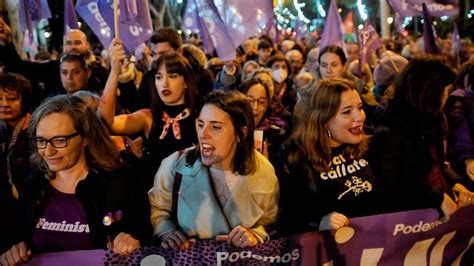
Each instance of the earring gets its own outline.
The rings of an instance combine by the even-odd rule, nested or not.
[[[330,139],[332,139],[332,135],[329,129],[330,128],[326,128],[327,134],[328,135]]]

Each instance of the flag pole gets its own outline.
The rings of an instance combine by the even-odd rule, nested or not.
[[[392,65],[398,74],[399,72],[400,74],[400,71],[394,62],[390,54],[392,53],[386,49],[385,45],[382,45],[384,51],[387,55]]]
[[[115,0],[113,1],[114,9],[114,18],[115,34],[115,38],[119,39],[120,38],[119,33],[119,20],[118,16],[119,0]]]

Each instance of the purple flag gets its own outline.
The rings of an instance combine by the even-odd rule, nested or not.
[[[299,19],[297,17],[295,28],[295,42],[298,42],[302,40],[302,39],[305,35],[305,31],[303,26],[303,22]]]
[[[383,47],[383,43],[375,29],[369,22],[367,19],[364,24],[364,28],[360,31],[359,42],[360,47],[359,54],[359,72],[360,74],[363,67],[368,61],[370,54],[380,47]]]
[[[274,15],[273,0],[223,0],[219,1],[214,1],[217,9],[233,40],[234,48],[237,48],[243,41],[259,32]]]
[[[119,0],[119,29],[120,37],[124,44],[125,48],[129,51],[131,51],[147,40],[152,36],[153,29],[147,0],[138,0],[134,1],[128,0]],[[115,31],[114,19],[113,0],[98,0],[98,10],[112,31],[112,36]]]
[[[388,2],[394,11],[398,13],[403,17],[412,16],[421,16],[423,11],[422,4],[425,3],[432,16],[454,16],[459,14],[459,5],[458,0],[388,0]]]
[[[32,35],[34,26],[36,21],[43,19],[50,18],[51,16],[51,12],[48,5],[47,0],[20,0],[19,4],[20,8],[20,27],[21,31],[26,32],[27,29],[30,35]]]
[[[452,39],[452,46],[451,48],[452,52],[454,55],[458,53],[461,49],[461,41],[460,36],[458,30],[458,28],[456,24],[454,24],[454,27]]]
[[[327,17],[325,23],[324,28],[321,39],[319,43],[319,52],[326,46],[331,45],[337,45],[343,48],[344,52],[346,50],[343,39],[343,33],[341,28],[343,25],[342,20],[337,10],[337,6],[335,0],[331,0],[331,2],[327,13]]]
[[[273,43],[278,43],[280,36],[280,32],[278,29],[275,16],[274,18],[273,16],[267,23],[264,29],[263,30],[264,34],[272,37]]]
[[[424,50],[426,54],[437,54],[440,52],[437,46],[436,47],[435,32],[431,22],[431,17],[429,12],[427,9],[425,4],[422,5],[423,9],[423,21],[424,19],[423,30]]]
[[[394,12],[395,14],[395,26],[397,30],[400,33],[398,34],[403,34],[405,31],[405,29],[403,25],[403,19],[399,13],[398,12]]]
[[[112,28],[107,24],[99,10],[99,6],[98,5],[97,0],[78,0],[76,4],[76,10],[77,12],[87,24],[95,34],[98,38],[104,47],[108,47],[113,38],[114,33]]]
[[[203,39],[203,43],[207,46],[206,50],[210,49],[211,44],[216,50],[220,59],[226,61],[235,59],[235,50],[244,40],[253,35],[265,27],[269,19],[273,17],[273,1],[269,0],[260,1],[248,0],[225,0],[215,3],[211,0],[196,0],[190,5],[195,4],[196,9],[189,8],[189,3],[185,17],[185,27],[190,30],[199,31]]]
[[[41,19],[51,18],[51,12],[49,8],[47,0],[25,0],[28,4],[29,10],[31,16],[31,20],[33,21],[37,21]]]
[[[183,20],[183,28],[199,34],[203,42],[203,46],[206,53],[212,53],[215,48],[212,42],[209,32],[205,26],[204,18],[199,15],[199,11],[197,7],[196,0],[188,0]]]
[[[78,21],[76,13],[73,6],[72,0],[65,0],[64,3],[64,34],[65,34],[72,29],[78,29]]]

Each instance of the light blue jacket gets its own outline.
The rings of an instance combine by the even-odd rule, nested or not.
[[[265,227],[276,222],[278,207],[279,187],[273,166],[259,152],[255,151],[257,170],[254,174],[247,176],[242,176],[233,189],[228,200],[221,211],[219,204],[213,194],[208,175],[208,171],[199,159],[190,167],[186,166],[185,154],[181,155],[177,152],[164,159],[155,177],[154,186],[148,193],[151,206],[151,219],[154,229],[154,234],[160,236],[177,228],[171,219],[172,197],[174,176],[176,172],[183,174],[178,200],[178,220],[181,228],[188,237],[194,237],[200,239],[207,239],[214,238],[218,235],[228,234],[234,227],[241,225],[251,230],[259,238],[259,242],[267,241],[269,237]],[[225,218],[223,212],[224,212],[232,228],[227,225]]]

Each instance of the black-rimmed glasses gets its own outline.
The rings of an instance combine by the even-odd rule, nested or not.
[[[48,139],[43,138],[39,137],[29,139],[32,146],[38,149],[44,149],[46,148],[48,143],[49,143],[55,148],[64,148],[68,146],[69,144],[69,140],[79,135],[81,135],[77,132],[74,133],[69,135],[63,136],[58,136]]]

